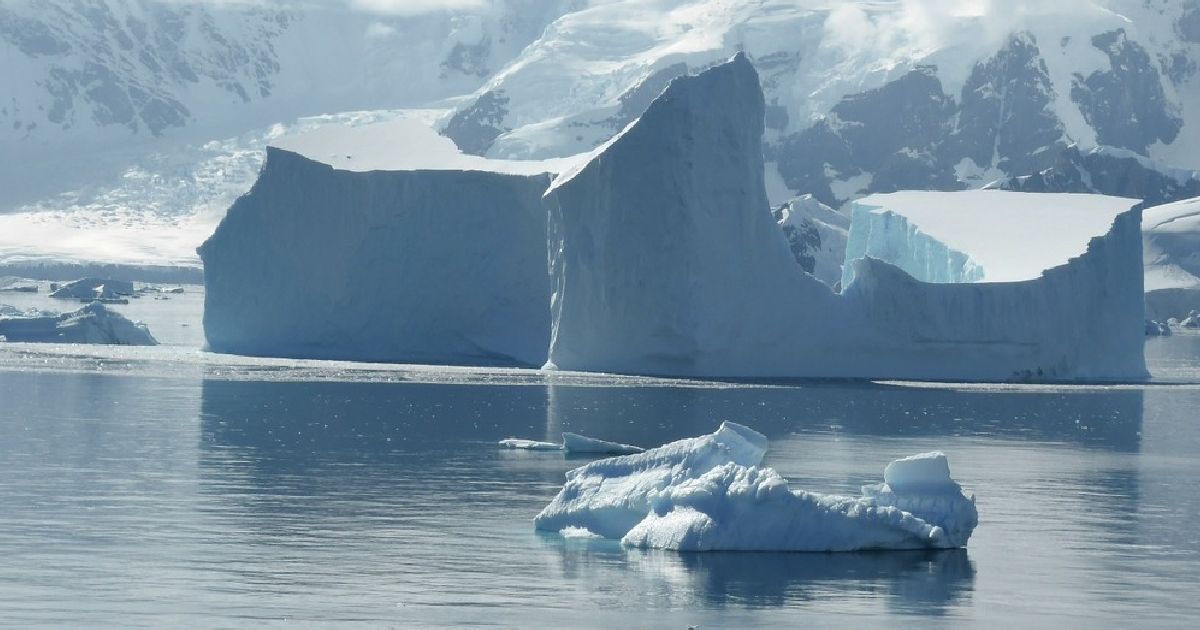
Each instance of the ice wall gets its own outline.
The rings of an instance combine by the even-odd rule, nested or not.
[[[541,365],[545,360],[549,331],[549,284],[546,263],[546,215],[539,198],[550,182],[548,177],[459,170],[355,172],[340,170],[281,149],[269,149],[266,165],[252,190],[237,201],[200,251],[205,266],[206,296],[204,323],[209,348],[217,352],[292,357],[463,364]]]
[[[932,283],[968,283],[983,280],[984,269],[966,253],[953,249],[911,224],[905,216],[889,211],[880,211],[879,207],[852,201],[852,218],[842,270],[841,281],[843,287],[849,286],[855,279],[855,266],[851,262],[868,256],[891,263],[915,278]]]
[[[589,162],[557,178],[546,197],[550,212],[553,326],[549,365],[564,369],[703,376],[869,377],[984,380],[1030,379],[1047,380],[1144,378],[1140,211],[1121,212],[1104,235],[1087,241],[1080,255],[1032,280],[981,284],[936,284],[920,282],[897,267],[871,259],[857,261],[854,282],[839,295],[797,267],[781,231],[773,223],[764,190],[762,161],[763,101],[755,70],[740,55],[699,75],[676,79],[639,119],[594,153]]]
[[[550,211],[550,254],[554,287],[553,326],[549,364],[558,368],[641,373],[726,375],[789,372],[797,358],[780,359],[778,344],[792,337],[795,326],[831,324],[813,314],[825,312],[835,299],[830,289],[798,268],[784,236],[769,211],[762,164],[763,98],[755,71],[743,54],[700,75],[677,78],[640,118],[596,152],[588,163],[557,178],[545,198]]]

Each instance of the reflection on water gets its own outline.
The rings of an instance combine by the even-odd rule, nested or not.
[[[711,388],[192,381],[84,375],[3,373],[0,377],[0,522],[0,618],[21,625],[248,625],[285,619],[301,623],[367,622],[397,626],[445,624],[739,627],[945,619],[953,625],[1015,625],[1060,620],[1079,624],[1121,617],[1173,622],[1198,609],[1191,595],[1200,585],[1200,538],[1189,524],[1200,516],[1195,480],[1200,434],[1193,417],[1200,400],[1196,389],[945,389],[850,383],[771,388]],[[581,463],[558,454],[498,450],[495,440],[512,435],[557,441],[564,430],[647,446],[711,431],[725,419],[745,422],[773,439],[766,461],[803,489],[853,493],[861,483],[878,482],[883,464],[894,456],[935,448],[947,450],[957,478],[980,497],[981,524],[967,551],[858,554],[685,554],[624,550],[615,541],[564,539],[534,533],[530,519],[554,496],[567,470]]]

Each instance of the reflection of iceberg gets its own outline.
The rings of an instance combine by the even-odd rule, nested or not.
[[[674,442],[641,454],[599,461],[569,472],[561,493],[534,519],[537,529],[555,531],[568,527],[581,527],[608,538],[620,537],[625,546],[685,550],[746,550],[847,551],[871,549],[956,548],[965,545],[978,520],[973,499],[967,499],[950,476],[945,457],[939,453],[898,460],[888,467],[884,484],[864,487],[864,497],[854,498],[795,491],[772,469],[758,467],[766,448],[766,438],[747,427],[725,422],[715,434]]]

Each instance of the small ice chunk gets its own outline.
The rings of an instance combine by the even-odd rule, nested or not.
[[[607,441],[568,432],[563,432],[563,448],[569,453],[606,454],[624,455],[644,452],[644,448],[626,444]]]
[[[884,482],[893,488],[920,486],[930,487],[955,485],[949,471],[948,460],[942,452],[928,452],[907,457],[893,461],[884,470]]]
[[[499,445],[507,448],[529,450],[561,450],[562,446],[556,443],[517,438],[510,437],[499,441]]]
[[[563,538],[570,539],[596,539],[602,537],[583,527],[568,526],[560,530],[559,533]]]

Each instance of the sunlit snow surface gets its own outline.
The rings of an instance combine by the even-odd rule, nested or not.
[[[1021,193],[995,190],[976,190],[955,192],[911,191],[868,196],[853,203],[853,221],[846,257],[847,262],[869,255],[898,266],[925,282],[1018,281],[1039,278],[1043,271],[1063,264],[1085,252],[1091,239],[1108,233],[1116,217],[1139,201],[1098,195]],[[853,279],[852,265],[844,266],[843,285]]]
[[[114,181],[101,182],[18,208],[14,213],[0,214],[0,265],[67,262],[199,268],[200,261],[195,249],[211,234],[232,203],[251,188],[262,166],[267,145],[283,147],[344,170],[463,169],[532,174],[562,170],[570,160],[528,162],[493,160],[465,155],[431,127],[440,110],[390,110],[352,112],[303,118],[288,124],[277,124],[241,135],[142,155]]]

